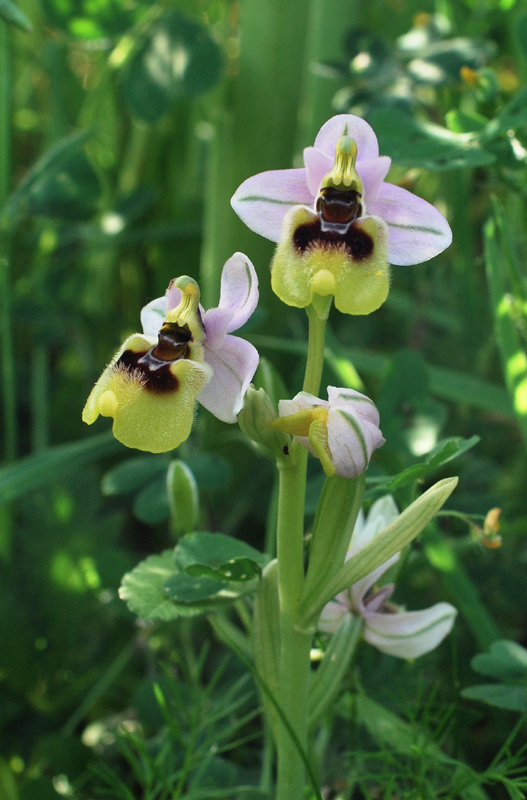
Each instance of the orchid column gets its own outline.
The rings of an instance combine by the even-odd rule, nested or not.
[[[354,572],[345,566],[354,554],[346,552],[365,489],[363,475],[373,451],[383,443],[377,410],[367,397],[351,390],[328,387],[328,401],[318,398],[323,361],[325,324],[333,299],[338,312],[367,315],[381,306],[389,293],[389,264],[410,265],[429,259],[450,245],[451,235],[447,221],[433,206],[403,189],[384,182],[391,159],[379,156],[377,139],[371,127],[362,119],[342,114],[325,123],[312,146],[304,151],[305,168],[261,173],[243,182],[232,199],[233,208],[251,229],[278,243],[272,265],[272,288],[285,304],[307,310],[309,321],[308,355],[303,391],[292,400],[279,402],[279,417],[270,423],[273,429],[294,438],[277,456],[280,479],[277,533],[277,563],[269,566],[264,577],[255,610],[255,661],[268,687],[276,691],[281,716],[268,709],[278,750],[277,800],[295,800],[303,796],[309,723],[310,646],[319,615],[331,597],[331,577],[356,574],[369,589],[387,567],[378,556],[368,563],[376,570],[371,582],[366,575],[374,572],[362,565]],[[319,458],[327,478],[315,524],[307,574],[304,570],[304,509],[307,451]],[[438,642],[450,628],[456,610],[442,607],[433,619],[427,616],[423,623],[436,631]],[[380,612],[390,593],[385,591],[374,610]],[[324,612],[327,630],[333,607],[329,605]],[[276,621],[279,616],[279,639],[276,647]],[[333,587],[349,588],[334,580]],[[272,601],[277,586],[278,601]]]

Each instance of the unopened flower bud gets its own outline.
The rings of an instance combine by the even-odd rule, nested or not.
[[[254,442],[269,452],[277,458],[282,459],[288,456],[291,442],[291,437],[287,434],[276,430],[271,427],[271,423],[277,419],[277,414],[269,397],[263,388],[257,389],[251,384],[246,393],[244,406],[238,415],[238,420],[241,430]]]
[[[199,495],[195,478],[191,470],[183,461],[178,459],[170,463],[167,474],[167,491],[170,508],[173,529],[175,534],[185,534],[193,531],[199,518]]]

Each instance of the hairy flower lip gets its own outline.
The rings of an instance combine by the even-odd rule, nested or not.
[[[345,130],[357,145],[356,170],[364,185],[362,215],[379,217],[387,223],[389,236],[388,259],[391,264],[403,266],[420,263],[430,259],[448,247],[452,238],[451,230],[445,218],[433,205],[402,188],[384,181],[391,164],[389,157],[380,156],[376,135],[368,123],[353,115],[337,115],[323,125],[316,138],[313,146],[304,150],[305,168],[267,171],[251,177],[242,183],[231,199],[233,209],[247,226],[261,235],[276,242],[280,240],[283,220],[289,210],[298,205],[314,210],[323,177],[332,169],[336,143]]]

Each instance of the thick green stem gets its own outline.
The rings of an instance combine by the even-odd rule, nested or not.
[[[307,459],[308,451],[295,441],[291,449],[291,465],[282,465],[279,469],[280,475],[277,530],[278,582],[280,609],[280,638],[281,642],[279,672],[280,699],[281,707],[297,738],[298,744],[294,742],[289,732],[283,724],[279,724],[277,741],[278,765],[277,800],[289,800],[302,797],[305,783],[305,764],[298,745],[307,753],[308,737],[308,696],[310,673],[310,654],[312,634],[297,628],[298,613],[304,586],[304,514]],[[308,311],[309,323],[308,355],[303,390],[316,395],[319,390],[323,365],[326,321],[329,302],[324,301],[321,308],[310,307]]]

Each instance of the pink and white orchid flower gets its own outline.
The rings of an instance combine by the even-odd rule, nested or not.
[[[294,435],[297,440],[319,458],[326,475],[353,478],[363,473],[366,469],[374,450],[384,444],[385,440],[379,428],[379,415],[376,407],[370,398],[354,390],[329,386],[327,402],[307,392],[300,392],[291,400],[279,400],[279,417],[272,424],[273,428]]]
[[[279,242],[285,216],[292,207],[300,205],[313,210],[324,178],[333,168],[337,142],[344,132],[355,141],[357,150],[355,169],[363,184],[362,215],[382,218],[388,225],[388,261],[394,265],[412,265],[427,261],[448,247],[452,238],[451,230],[444,216],[431,204],[401,187],[385,182],[391,163],[390,157],[379,155],[377,136],[369,124],[358,116],[342,114],[333,117],[321,127],[312,147],[305,148],[303,152],[305,166],[301,168],[267,171],[248,178],[238,188],[231,200],[232,207],[245,224],[257,233],[275,242]]]
[[[149,303],[141,312],[143,334],[134,334],[128,338],[100,377],[89,397],[83,412],[83,420],[91,425],[100,414],[113,417],[113,432],[116,438],[127,446],[152,452],[166,452],[179,446],[190,434],[197,400],[222,421],[233,423],[242,407],[244,395],[258,365],[258,352],[252,344],[231,334],[245,323],[254,311],[258,301],[258,281],[253,265],[245,255],[237,253],[226,262],[222,274],[219,306],[204,312],[199,303],[199,288],[194,279],[184,276],[171,282],[165,295]]]
[[[327,603],[320,616],[318,627],[323,632],[334,633],[345,618],[354,615],[363,617],[363,638],[382,652],[404,659],[414,659],[432,650],[439,645],[452,629],[457,611],[451,604],[442,601],[423,611],[406,611],[388,602],[395,588],[393,584],[374,590],[375,585],[379,579],[400,557],[398,553],[365,577]],[[400,515],[392,496],[386,496],[374,502],[366,519],[361,508],[346,557],[347,561]]]

